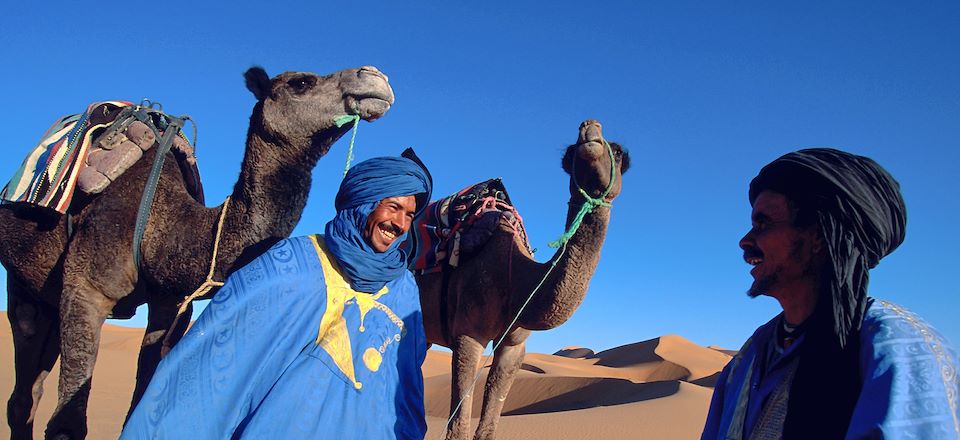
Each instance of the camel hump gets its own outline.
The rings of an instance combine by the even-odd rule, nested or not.
[[[456,267],[465,259],[469,258],[484,246],[504,219],[522,238],[528,249],[532,253],[525,229],[500,178],[495,178],[471,185],[447,197],[431,202],[416,223],[410,238],[407,242],[409,253],[413,258],[410,268],[419,274],[436,272],[442,270],[444,266]]]

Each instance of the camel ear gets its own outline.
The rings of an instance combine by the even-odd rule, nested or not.
[[[616,142],[611,142],[611,146],[614,146],[621,151],[621,156],[620,161],[621,171],[620,169],[621,175],[626,173],[630,167],[631,163],[629,151]]]
[[[567,174],[571,174],[572,168],[573,155],[575,154],[576,145],[571,145],[567,147],[567,148],[562,159],[562,168]]]
[[[244,74],[247,88],[251,91],[258,101],[263,101],[269,96],[271,89],[271,81],[265,70],[259,66],[254,66],[246,71]]]

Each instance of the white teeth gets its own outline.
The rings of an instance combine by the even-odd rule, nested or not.
[[[391,232],[387,231],[383,229],[379,229],[380,233],[385,237],[391,240],[395,239],[396,237],[396,235]]]
[[[763,262],[761,258],[747,258],[746,260],[748,264],[755,266]]]

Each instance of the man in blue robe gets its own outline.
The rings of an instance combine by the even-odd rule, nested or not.
[[[766,165],[749,186],[753,228],[739,241],[754,280],[748,296],[768,295],[778,300],[784,311],[757,330],[719,375],[701,439],[859,439],[866,438],[923,439],[960,439],[958,355],[932,327],[903,307],[867,296],[868,270],[901,244],[905,235],[906,214],[898,183],[873,160],[832,149],[809,149],[787,154]]]
[[[421,366],[427,351],[417,285],[407,266],[407,254],[399,248],[413,220],[430,200],[431,180],[423,165],[414,156],[374,158],[357,164],[346,174],[335,200],[337,215],[325,227],[325,234],[285,239],[249,264],[232,274],[188,333],[160,363],[156,373],[121,434],[121,439],[295,439],[318,438],[341,439],[422,439],[426,433]]]

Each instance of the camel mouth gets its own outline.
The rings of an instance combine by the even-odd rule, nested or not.
[[[597,120],[586,120],[581,124],[579,132],[578,141],[579,144],[583,144],[593,142],[603,142],[602,130],[602,126]]]
[[[385,102],[391,105],[393,104],[394,98],[391,94],[382,94],[366,93],[364,94],[348,94],[347,96],[352,98],[359,102],[370,100],[376,100]]]
[[[388,107],[393,105],[394,99],[392,96],[374,95],[347,95],[351,98],[358,104],[371,103],[385,104]]]
[[[582,141],[576,145],[581,148],[601,148],[605,149],[606,145],[602,139],[594,139]]]
[[[348,95],[350,101],[349,106],[364,120],[369,122],[377,119],[385,114],[390,108],[394,101],[393,96],[389,96],[368,94],[362,95]]]
[[[593,161],[599,159],[606,151],[606,147],[604,143],[596,141],[589,141],[578,144],[577,149],[578,155],[582,160]]]

